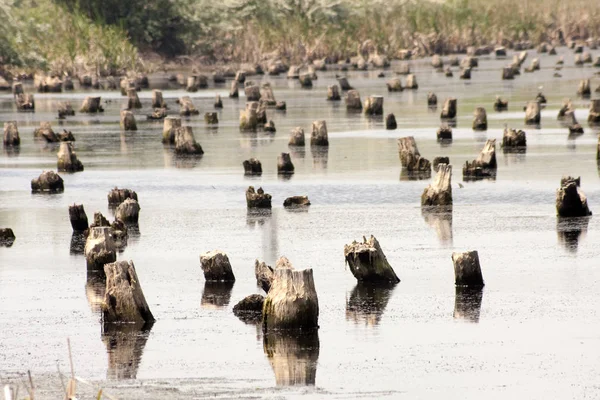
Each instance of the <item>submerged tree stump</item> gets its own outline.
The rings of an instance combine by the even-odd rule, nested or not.
[[[103,267],[106,275],[106,292],[104,300],[102,304],[102,314],[104,323],[149,323],[155,321],[144,296],[134,265],[132,261],[120,261],[107,264]]]
[[[387,283],[396,283],[400,281],[393,269],[388,262],[376,238],[372,234],[368,240],[364,237],[362,243],[355,241],[348,245],[344,245],[344,254],[345,260],[355,278],[360,282]]]
[[[469,67],[461,69],[459,76],[459,79],[468,80],[472,79],[471,78],[471,71],[472,71],[471,67]]]
[[[434,158],[432,164],[434,171],[437,171],[440,164],[450,164],[450,160],[449,157],[441,156]]]
[[[64,182],[62,178],[57,174],[53,171],[44,171],[39,177],[31,181],[31,188],[33,193],[43,192],[56,193],[64,191]]]
[[[102,270],[105,264],[115,262],[116,260],[116,246],[112,236],[110,227],[100,226],[102,227],[90,227],[85,246],[84,254],[86,258],[87,266],[88,270]]]
[[[257,102],[251,102],[246,104],[246,109],[240,111],[240,124],[239,126],[241,131],[254,131],[257,129],[259,121],[258,114],[258,106],[259,106]]]
[[[60,102],[58,106],[58,119],[65,119],[66,116],[74,116],[75,112],[70,102],[66,101],[67,102]]]
[[[373,95],[366,98],[364,107],[364,111],[366,115],[383,115],[383,104],[384,100],[383,96],[375,96]]]
[[[207,124],[211,124],[215,125],[218,124],[219,120],[218,119],[218,114],[215,112],[208,112],[204,114],[204,119]]]
[[[339,86],[342,91],[348,91],[353,89],[353,88],[349,83],[347,78],[345,77],[337,77],[337,79]]]
[[[400,92],[404,90],[401,79],[399,78],[392,78],[391,80],[386,83],[389,92]]]
[[[588,118],[588,123],[591,124],[600,124],[600,99],[592,99],[591,101]]]
[[[291,196],[293,197],[289,197],[284,200],[283,206],[287,208],[297,207],[301,207],[310,206],[311,204],[307,196]]]
[[[432,92],[429,92],[427,95],[427,105],[432,108],[437,106],[438,99],[436,94]]]
[[[415,90],[419,88],[416,77],[414,74],[408,74],[406,77],[405,89],[410,89]]]
[[[470,252],[458,253],[452,253],[452,260],[454,265],[455,277],[455,286],[483,287],[484,285],[479,259],[477,251],[468,251]]]
[[[513,148],[526,147],[526,133],[521,130],[516,130],[508,128],[504,128],[502,147],[506,149]]]
[[[115,207],[119,205],[127,199],[133,199],[138,201],[138,197],[136,192],[132,190],[124,188],[120,189],[116,187],[110,191],[107,196],[108,202],[109,207]]]
[[[290,154],[288,153],[280,153],[277,160],[277,168],[278,174],[285,174],[290,175],[294,173],[294,166],[291,160]]]
[[[3,142],[4,146],[20,146],[20,138],[16,120],[15,121],[4,122],[4,129]]]
[[[341,98],[338,85],[329,85],[327,91],[327,100],[330,101],[336,101],[341,100]]]
[[[127,94],[128,98],[127,109],[129,110],[142,108],[142,105],[137,93],[137,90],[134,88],[130,88],[128,89],[127,90]]]
[[[590,79],[584,79],[579,82],[577,93],[577,94],[582,97],[589,97],[591,94],[591,90]]]
[[[304,130],[300,127],[293,128],[290,134],[290,138],[288,144],[288,146],[298,146],[300,147],[305,146],[305,134]]]
[[[527,103],[525,110],[525,124],[530,125],[539,125],[541,120],[541,111],[540,102],[536,101],[531,101]]]
[[[272,284],[263,305],[263,331],[289,329],[306,331],[318,329],[319,304],[314,282],[312,268],[299,271],[288,268],[275,268]]]
[[[463,179],[477,179],[495,176],[497,167],[495,148],[496,139],[488,139],[482,150],[476,159],[472,162],[466,161],[466,162],[463,168]]]
[[[236,80],[232,81],[232,82],[229,94],[230,99],[231,98],[238,98],[239,96],[239,84]]]
[[[439,54],[434,54],[431,61],[431,64],[434,69],[438,69],[443,68],[444,64],[442,59]]]
[[[84,100],[81,107],[80,112],[85,113],[92,113],[103,112],[104,110],[101,104],[101,97],[93,97],[88,96]]]
[[[261,287],[267,294],[270,289],[273,278],[273,268],[269,266],[265,263],[255,259],[255,275],[257,283],[257,286]]]
[[[309,73],[301,73],[298,78],[302,88],[311,88],[313,85],[312,80],[313,82],[313,74]]]
[[[496,99],[494,103],[494,110],[497,111],[503,111],[508,109],[508,101],[504,99],[500,98],[500,96],[496,96]]]
[[[15,101],[17,108],[18,111],[34,111],[35,109],[35,103],[33,94],[20,93],[15,95]]]
[[[190,97],[188,96],[184,96],[179,99],[180,111],[180,115],[183,116],[188,116],[199,115],[199,111],[194,105]]]
[[[588,209],[587,198],[583,192],[579,188],[580,182],[580,178],[564,177],[561,180],[561,186],[556,193],[556,203],[557,215],[560,217],[583,217],[592,215],[592,212]]]
[[[358,111],[362,110],[362,103],[361,101],[359,92],[356,90],[349,90],[346,94],[345,98],[346,106],[347,110],[353,110]]]
[[[78,232],[82,232],[88,229],[88,219],[84,209],[83,205],[74,204],[68,208],[70,221],[73,231]]]
[[[133,223],[138,223],[139,217],[140,206],[137,200],[131,198],[127,198],[116,208],[115,215],[117,219],[124,222]]]
[[[254,175],[258,176],[262,175],[262,167],[261,163],[258,159],[254,158],[251,158],[251,159],[243,161],[243,165],[245,173],[245,175]]]
[[[137,130],[137,126],[136,121],[134,115],[131,111],[126,110],[122,110],[120,113],[120,126],[122,130],[129,131],[135,131]]]
[[[328,132],[326,122],[325,120],[317,120],[312,123],[311,143],[310,141],[311,146],[329,146],[328,137]]]
[[[247,84],[250,82],[245,82],[247,83],[244,88],[246,99],[248,101],[258,101],[261,99],[261,95],[260,88],[259,86],[253,83]]]
[[[51,126],[50,122],[44,121],[40,123],[40,127],[34,130],[34,139],[41,139],[49,143],[54,143],[60,141],[58,137],[53,130]],[[5,125],[6,127],[6,122]]]
[[[438,130],[437,129],[436,136],[438,141],[444,141],[446,140],[451,141],[453,137],[452,134],[452,130],[450,126],[446,124],[442,124]]]
[[[387,115],[385,121],[385,125],[387,130],[393,130],[397,129],[397,122],[393,113],[391,113]]]
[[[230,262],[227,255],[223,251],[217,250],[212,251],[200,255],[200,261],[206,282],[207,281],[235,282],[235,279]]]
[[[165,117],[163,124],[162,143],[175,144],[175,131],[182,126],[181,118],[177,117]]]
[[[262,319],[262,311],[264,303],[265,297],[261,295],[257,294],[253,294],[246,297],[240,301],[233,307],[233,312],[235,316],[244,321],[250,322],[254,322],[259,323]]]
[[[505,66],[507,67],[503,67],[502,72],[502,76],[501,74],[502,80],[513,80],[514,78],[514,68],[511,66]]]
[[[452,119],[456,118],[457,112],[457,99],[455,98],[447,98],[444,103],[441,114],[441,118],[444,119]]]
[[[60,147],[58,153],[57,170],[60,172],[76,172],[83,171],[84,169],[83,165],[75,153],[71,142],[61,142]]]
[[[437,173],[434,182],[425,189],[421,197],[421,206],[438,206],[451,207],[453,203],[451,182],[452,166],[447,164],[439,164],[437,167]]]
[[[214,104],[214,108],[222,109],[223,107],[223,105],[221,97],[218,93],[215,97]]]
[[[200,144],[196,142],[193,133],[191,126],[183,126],[175,130],[175,153],[179,155],[200,155],[204,154],[203,150]]]
[[[256,192],[253,186],[249,186],[246,192],[246,199],[248,208],[271,208],[271,195],[264,192],[260,186]]]
[[[152,96],[151,107],[154,108],[165,108],[167,107],[166,103],[163,98],[163,95],[161,90],[156,90],[156,89],[152,91]]]
[[[431,171],[431,163],[426,159],[421,157],[416,145],[415,140],[413,136],[398,138],[399,155],[402,166],[408,171]]]
[[[483,131],[487,130],[487,116],[485,108],[481,107],[477,107],[474,112],[473,122],[472,126],[474,131]]]
[[[0,246],[11,247],[16,239],[15,235],[12,229],[10,228],[0,228]]]

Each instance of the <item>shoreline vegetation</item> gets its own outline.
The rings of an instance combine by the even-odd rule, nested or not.
[[[367,60],[375,55],[396,59],[416,58],[438,54],[465,53],[472,46],[488,50],[498,46],[516,49],[530,49],[543,43],[562,45],[574,42],[596,41],[600,34],[600,2],[592,0],[506,0],[502,1],[474,0],[226,0],[219,2],[200,0],[0,0],[0,16],[4,22],[0,28],[0,74],[9,79],[15,73],[39,71],[58,76],[89,74],[104,76],[182,67],[250,63],[267,65],[276,60],[294,64],[325,60],[332,63],[358,56]]]

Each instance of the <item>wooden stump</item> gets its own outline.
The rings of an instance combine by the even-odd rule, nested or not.
[[[138,223],[139,217],[140,206],[137,200],[131,198],[127,198],[116,208],[115,215],[118,220],[129,223]]]
[[[541,110],[540,103],[536,101],[531,101],[527,103],[525,111],[525,124],[530,125],[539,125],[541,120]]]
[[[364,110],[365,114],[370,115],[383,115],[383,103],[384,99],[383,96],[368,96],[365,101]]]
[[[564,177],[561,180],[561,186],[556,193],[556,205],[557,215],[560,217],[583,217],[592,215],[592,212],[589,210],[586,197],[579,187],[580,183],[580,178]]]
[[[116,261],[116,246],[111,233],[111,228],[102,226],[103,227],[91,227],[86,241],[84,253],[86,258],[87,266],[88,270],[102,270],[104,265]]]
[[[415,140],[413,136],[398,139],[399,155],[402,166],[408,171],[431,171],[431,163],[426,159],[421,157],[416,145]]]
[[[34,139],[41,139],[49,143],[59,142],[59,139],[53,130],[51,126],[50,122],[44,121],[40,123],[40,127],[34,130]]]
[[[473,122],[472,126],[474,131],[483,131],[487,130],[487,116],[485,108],[481,107],[477,107],[474,112]]]
[[[348,91],[353,89],[351,85],[349,83],[347,78],[345,77],[337,77],[337,79],[339,86],[342,91]]]
[[[453,203],[451,182],[452,166],[447,164],[439,164],[437,167],[437,173],[434,182],[425,189],[421,197],[421,202],[422,206],[451,207]]]
[[[288,141],[288,146],[305,146],[305,135],[304,131],[301,127],[297,127],[293,129],[292,130],[290,136],[289,143]]]
[[[44,171],[39,177],[31,181],[31,185],[32,193],[45,192],[53,193],[64,192],[64,183],[62,178],[57,174],[53,171]]]
[[[284,200],[283,206],[287,208],[300,207],[310,206],[311,204],[307,196],[291,196],[293,197],[289,197]]]
[[[163,95],[161,90],[153,90],[152,93],[152,98],[151,107],[154,108],[166,108],[166,103],[163,98]]]
[[[183,126],[175,130],[175,153],[179,155],[200,155],[204,154],[203,150],[200,144],[196,142],[193,133],[191,126]]]
[[[402,83],[400,78],[392,78],[391,80],[386,83],[389,92],[400,92],[404,90]]]
[[[255,275],[257,283],[257,286],[261,287],[267,294],[270,289],[273,278],[273,269],[264,262],[259,262],[259,260],[255,260]]]
[[[200,261],[206,282],[207,281],[235,282],[235,279],[230,262],[227,256],[223,251],[216,250],[214,251],[210,251],[200,255]]]
[[[409,74],[406,76],[406,80],[405,89],[410,89],[415,90],[419,88],[416,77],[414,74]]]
[[[179,99],[180,109],[180,115],[183,116],[188,116],[199,115],[199,111],[194,105],[189,96],[184,96]]]
[[[526,147],[526,133],[521,130],[516,130],[505,127],[503,135],[502,147],[506,149],[513,148]]]
[[[85,113],[92,113],[103,112],[104,110],[101,104],[101,97],[93,97],[88,96],[84,100],[81,107],[80,112]]]
[[[126,110],[122,110],[120,113],[120,126],[122,130],[129,131],[135,131],[137,130],[137,126],[136,121],[134,115],[131,111]]]
[[[73,151],[73,147],[71,142],[61,142],[60,147],[58,153],[57,170],[64,172],[77,172],[85,170],[81,161],[77,157],[76,153]]]
[[[336,101],[341,100],[341,98],[338,85],[329,85],[327,91],[327,100],[330,101]]]
[[[4,146],[20,146],[20,138],[16,120],[15,121],[4,122],[4,129],[3,142]]]
[[[393,130],[397,129],[397,122],[393,113],[391,113],[387,115],[385,121],[385,125],[387,130]]]
[[[455,286],[483,287],[484,285],[479,259],[477,251],[468,251],[470,252],[458,253],[453,253],[452,258],[454,266],[455,276]]]
[[[495,139],[488,139],[482,150],[476,159],[472,162],[467,161],[463,168],[463,179],[479,179],[489,177],[495,177],[497,166],[495,150]]]
[[[164,143],[175,144],[175,131],[182,126],[181,118],[177,117],[166,117],[164,120],[163,125],[162,142]]]
[[[291,160],[290,154],[288,153],[280,153],[277,160],[277,170],[278,174],[285,174],[290,175],[294,173],[294,166]]]
[[[311,146],[329,146],[328,137],[328,132],[326,122],[325,120],[317,120],[312,123]]]
[[[254,158],[252,158],[244,161],[243,164],[245,175],[254,175],[258,176],[262,175],[262,167],[261,163],[258,159]]]
[[[83,205],[74,204],[68,208],[69,212],[69,216],[73,231],[82,232],[89,228],[88,219],[84,209]]]
[[[253,186],[249,186],[246,192],[246,199],[248,208],[266,208],[271,209],[271,195],[264,193],[263,189],[260,186],[256,192]]]
[[[457,99],[455,98],[447,98],[444,103],[441,114],[441,118],[444,119],[452,119],[456,118],[457,112]]]
[[[396,283],[400,281],[393,269],[388,262],[376,238],[372,236],[368,239],[364,238],[362,243],[355,241],[348,245],[344,245],[344,254],[345,260],[355,278],[360,282],[367,282],[382,283],[387,282]]]

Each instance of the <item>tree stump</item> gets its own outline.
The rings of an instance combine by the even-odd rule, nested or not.
[[[292,130],[290,136],[289,143],[288,141],[288,146],[305,146],[305,135],[304,131],[301,127],[297,127],[293,129]]]
[[[249,186],[246,192],[246,199],[248,208],[266,208],[271,209],[271,195],[264,193],[263,189],[260,186],[256,192],[253,186]]]
[[[244,91],[245,91],[246,100],[249,101],[258,101],[261,99],[260,88],[258,85],[252,84],[250,85],[245,85]]]
[[[474,131],[483,131],[487,130],[487,116],[485,108],[481,107],[477,107],[474,112],[473,122],[472,126]]]
[[[214,104],[214,108],[221,109],[223,108],[223,104],[220,95],[217,94],[215,97]]]
[[[252,158],[244,161],[243,164],[245,175],[254,175],[258,176],[262,175],[262,167],[261,163],[258,159],[254,158]]]
[[[101,97],[93,97],[88,96],[84,100],[81,107],[80,112],[85,113],[92,113],[103,112],[104,110],[101,104]]]
[[[300,74],[298,78],[302,88],[312,88],[313,85],[312,80],[312,74],[308,73],[302,73],[304,74]]]
[[[152,91],[152,98],[151,107],[154,108],[165,108],[167,107],[166,103],[163,98],[163,95],[161,90],[156,90],[156,89]]]
[[[579,188],[581,178],[563,177],[561,181],[561,186],[556,193],[556,203],[557,215],[560,217],[583,217],[592,215],[592,212],[588,209],[587,198],[583,192]]]
[[[111,233],[111,228],[102,226],[103,227],[90,227],[85,246],[84,254],[86,258],[87,266],[87,270],[102,270],[105,264],[115,262],[116,260],[116,246]]]
[[[51,126],[50,122],[44,121],[40,123],[40,127],[34,130],[34,139],[41,139],[49,143],[59,142],[59,139],[53,130]],[[6,127],[6,122],[5,125]]]
[[[345,98],[346,106],[347,110],[354,111],[358,111],[362,110],[362,103],[361,101],[359,92],[356,90],[349,90],[346,94]]]
[[[175,144],[175,131],[182,126],[181,118],[177,117],[165,117],[163,124],[162,143]]]
[[[338,85],[329,85],[327,91],[327,100],[330,101],[336,101],[341,100],[341,98]]]
[[[588,123],[591,124],[600,124],[600,99],[592,99],[591,101],[589,113],[588,118]]]
[[[526,147],[526,133],[521,130],[516,130],[505,127],[503,135],[502,147],[506,149],[524,147]]]
[[[128,223],[138,223],[139,217],[140,206],[137,200],[131,198],[127,198],[116,208],[115,215],[118,220]]]
[[[479,179],[489,177],[495,177],[497,166],[495,150],[495,139],[488,139],[482,150],[476,159],[472,162],[466,161],[466,162],[463,168],[463,179],[467,180],[470,179]]]
[[[70,221],[73,231],[78,232],[82,232],[88,229],[89,225],[88,224],[88,219],[84,209],[83,205],[72,204],[74,205],[69,206],[69,215]]]
[[[383,96],[368,96],[365,101],[364,111],[366,115],[383,115],[383,103],[384,99]]]
[[[0,246],[11,247],[16,239],[15,235],[12,229],[10,228],[0,228]]]
[[[294,173],[294,166],[291,160],[290,154],[288,153],[282,153],[278,156],[277,163],[277,168],[278,174],[285,174],[290,175]]]
[[[400,78],[392,78],[391,80],[386,83],[389,92],[400,92],[404,90],[402,83]]]
[[[325,120],[317,120],[312,123],[311,146],[329,146],[328,137],[328,132],[326,122]]]
[[[210,251],[200,255],[200,259],[201,267],[203,271],[206,282],[207,281],[234,282],[235,279],[230,262],[227,256],[223,251],[216,250],[214,251]]]
[[[186,116],[199,115],[199,111],[194,105],[189,96],[184,96],[179,99],[180,111],[180,115],[182,116]]]
[[[421,206],[451,207],[453,203],[452,196],[451,178],[452,170],[452,166],[447,164],[439,164],[436,169],[437,173],[434,182],[425,189],[421,197]]]
[[[247,109],[240,111],[240,131],[256,131],[258,124],[258,103],[254,102],[245,104]]]
[[[541,120],[541,111],[540,102],[535,101],[531,101],[527,103],[525,111],[525,125],[539,125]]]
[[[127,109],[129,110],[142,108],[142,105],[135,88],[130,88],[128,89],[127,90],[127,94],[128,98]]]
[[[259,260],[255,260],[255,275],[257,283],[257,286],[261,287],[267,294],[270,289],[273,278],[273,268],[267,265],[263,262],[259,262]]]
[[[32,193],[45,192],[53,193],[64,192],[64,183],[62,178],[57,174],[53,171],[44,171],[39,177],[31,181],[31,185]]]
[[[293,197],[289,197],[284,200],[283,206],[287,208],[300,207],[310,206],[311,204],[307,196],[291,196]]]
[[[413,136],[398,139],[399,155],[402,166],[408,171],[431,171],[431,163],[426,159],[421,157],[416,145],[415,140]]]
[[[452,135],[452,131],[451,127],[446,124],[442,124],[438,130],[437,129],[436,136],[438,141],[447,141],[445,140],[451,141],[453,137]]]
[[[218,124],[219,120],[218,119],[218,114],[215,112],[208,112],[204,114],[204,119],[207,124]]]
[[[4,123],[4,131],[3,142],[4,146],[20,146],[20,138],[16,121],[10,121]]]
[[[270,83],[263,83],[260,88],[260,99],[268,106],[275,106],[277,102],[276,100],[271,86]]]
[[[372,236],[367,240],[364,236],[362,243],[355,241],[348,245],[344,245],[344,254],[345,260],[355,278],[360,282],[366,282],[383,283],[387,282],[396,283],[400,281],[393,269],[388,262],[376,238]]]
[[[126,110],[122,110],[120,113],[120,126],[122,130],[129,131],[135,131],[137,130],[137,126],[136,121],[134,115],[131,111]]]
[[[239,84],[236,80],[232,81],[232,82],[229,94],[230,99],[231,98],[238,98],[239,96]]]
[[[468,251],[470,252],[458,253],[453,253],[452,258],[454,266],[455,276],[455,286],[483,287],[484,283],[481,271],[479,259],[477,251]]]
[[[196,142],[193,133],[191,126],[184,126],[176,129],[175,132],[175,153],[179,155],[200,155],[204,154],[203,150],[200,144]]]
[[[387,130],[393,130],[397,129],[397,122],[393,113],[391,113],[387,115],[385,121],[385,125]]]
[[[444,119],[452,119],[456,118],[457,112],[457,99],[455,98],[447,98],[444,103],[441,114],[441,118]]]
[[[351,85],[349,83],[347,78],[345,77],[337,77],[337,79],[339,86],[342,91],[348,91],[353,89]]]
[[[414,74],[409,74],[406,76],[406,80],[405,89],[410,89],[414,90],[418,89],[418,85],[416,77]]]

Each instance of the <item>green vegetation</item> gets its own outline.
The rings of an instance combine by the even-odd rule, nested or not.
[[[423,52],[440,51],[493,42],[527,40],[536,43],[554,38],[558,29],[563,30],[565,38],[577,35],[583,38],[600,36],[600,1],[589,0],[329,0],[129,0],[0,0],[0,18],[6,22],[0,28],[0,56],[7,64],[18,64],[62,72],[84,69],[106,73],[141,67],[137,51],[158,53],[168,59],[181,55],[200,56],[202,62],[259,61],[266,55],[273,52],[292,61],[329,56],[348,57],[368,48],[393,57],[402,49],[419,47]]]

